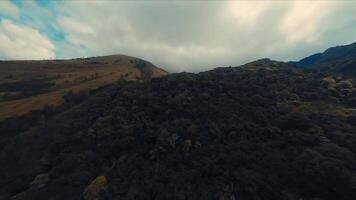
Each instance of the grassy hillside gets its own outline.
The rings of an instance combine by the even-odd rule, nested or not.
[[[167,74],[165,71],[156,67],[151,63],[132,57],[120,55],[88,58],[67,60],[24,61],[0,61],[0,120],[10,117],[20,116],[34,110],[42,109],[46,106],[60,106],[63,102],[63,96],[70,91],[76,93],[95,89],[115,82],[120,79],[131,80],[140,80],[163,76]]]
[[[356,99],[355,80],[292,68],[283,63],[266,60],[260,60],[238,68],[221,68],[197,74],[183,73],[170,75],[145,82],[133,82],[121,81],[84,98],[82,102],[60,112],[48,115],[48,110],[38,114],[40,118],[35,126],[27,127],[24,119],[1,125],[3,133],[17,132],[16,136],[3,137],[0,158],[0,199],[83,199],[87,200],[100,199],[189,199],[250,200],[345,199],[352,200],[356,198]],[[13,129],[6,132],[11,124]]]

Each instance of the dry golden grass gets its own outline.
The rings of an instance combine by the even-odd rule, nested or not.
[[[107,56],[82,59],[64,60],[30,61],[12,61],[8,62],[0,61],[0,84],[28,80],[48,78],[54,85],[48,93],[9,101],[0,101],[0,120],[16,116],[20,116],[34,110],[42,109],[46,106],[57,106],[63,103],[63,95],[70,91],[75,92],[92,90],[105,85],[113,83],[122,78],[129,80],[137,80],[143,77],[143,73],[148,73],[152,77],[158,77],[166,75],[168,73],[147,62],[144,70],[140,70],[133,61],[137,60],[137,58],[119,55]],[[9,94],[14,93],[9,91]]]
[[[43,108],[46,106],[57,106],[64,102],[62,97],[64,93],[57,92],[53,92],[45,95],[42,95],[16,100],[1,102],[0,103],[0,109],[1,107],[0,115],[0,119],[3,119],[16,116],[20,116],[29,112],[33,110],[38,110]]]

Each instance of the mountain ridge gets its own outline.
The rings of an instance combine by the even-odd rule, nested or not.
[[[0,61],[0,120],[9,117],[17,115],[22,115],[32,110],[41,109],[46,106],[59,106],[63,101],[63,96],[69,92],[86,92],[115,82],[120,79],[143,81],[148,80],[152,78],[164,76],[169,73],[164,70],[157,67],[150,62],[134,57],[123,55],[112,55],[105,56],[58,60],[31,60],[9,61]]]
[[[293,61],[287,62],[294,66],[325,72],[337,73],[345,75],[356,75],[356,42],[350,44],[346,45],[341,45],[333,47],[327,49],[322,53],[317,53],[310,56],[304,58],[298,61]]]

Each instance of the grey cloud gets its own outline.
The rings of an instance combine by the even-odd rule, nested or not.
[[[217,66],[235,66],[258,58],[267,57],[283,60],[295,60],[314,52],[320,51],[332,44],[341,44],[353,41],[356,29],[355,23],[356,17],[353,12],[356,8],[356,4],[348,2],[323,2],[313,5],[315,10],[326,8],[325,12],[308,12],[303,9],[309,2],[256,2],[252,5],[247,5],[242,2],[232,2],[211,1],[203,2],[179,1],[169,2],[147,1],[141,2],[131,1],[119,2],[113,1],[101,2],[91,2],[70,1],[56,4],[59,17],[57,19],[59,25],[62,16],[93,29],[94,34],[81,34],[73,28],[61,27],[70,43],[59,47],[67,49],[65,54],[61,49],[59,57],[89,56],[121,53],[143,58],[163,67],[172,72],[181,71],[200,71],[210,69]],[[292,8],[297,14],[287,22],[288,28],[285,33],[280,26],[292,12]],[[296,34],[295,41],[288,38]],[[302,25],[292,25],[297,22]]]

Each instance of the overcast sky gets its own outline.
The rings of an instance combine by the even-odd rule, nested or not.
[[[196,72],[210,69],[219,66],[236,66],[256,59],[268,57],[272,59],[286,61],[299,59],[314,53],[322,51],[331,46],[346,44],[356,42],[356,2],[352,1],[199,1],[81,1],[12,1],[0,0],[0,59],[53,59],[70,58],[114,54],[124,54],[146,59],[171,72],[189,71]]]

